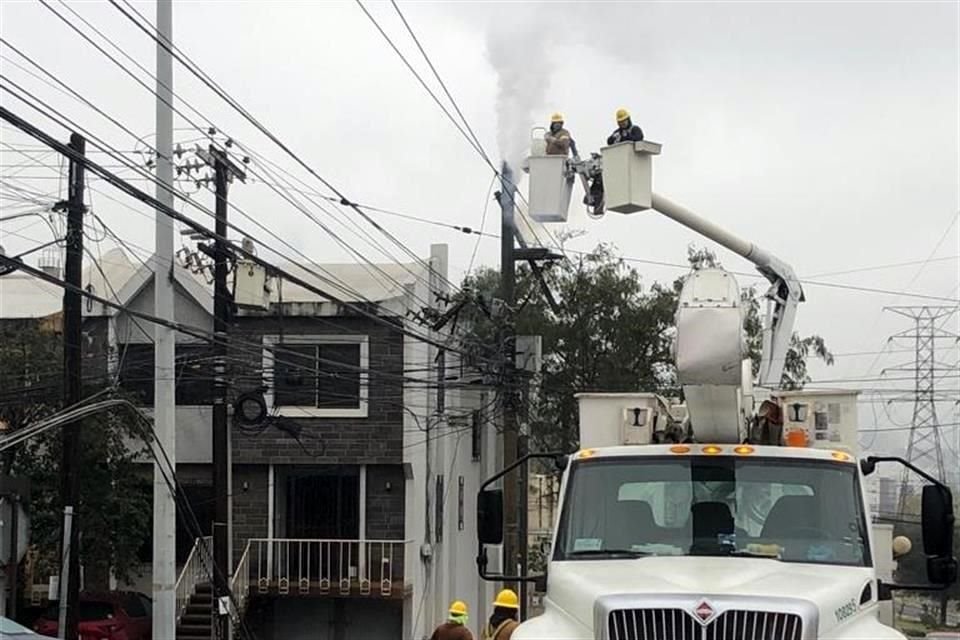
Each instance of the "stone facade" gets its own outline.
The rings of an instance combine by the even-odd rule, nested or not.
[[[246,546],[248,539],[267,537],[269,512],[268,507],[268,467],[261,465],[233,465],[233,553],[234,563],[238,562]]]
[[[233,393],[255,389],[263,384],[263,350],[252,345],[262,345],[264,335],[365,335],[369,341],[368,411],[366,418],[297,418],[296,422],[303,428],[299,443],[290,435],[271,427],[258,431],[235,429],[233,433],[233,464],[261,464],[306,465],[329,464],[398,464],[402,463],[403,417],[402,399],[403,391],[403,336],[399,329],[392,329],[370,319],[354,317],[320,318],[285,318],[281,320],[272,318],[241,318],[230,336],[236,340],[231,347]]]
[[[405,491],[403,467],[398,465],[387,466],[383,465],[370,465],[366,471],[366,539],[401,540],[404,536],[404,511]]]

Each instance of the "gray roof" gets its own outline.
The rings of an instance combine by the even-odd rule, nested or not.
[[[396,311],[402,311],[415,284],[428,278],[425,264],[312,264],[306,265],[285,263],[277,266],[299,278],[347,302],[371,301],[387,305]],[[132,261],[122,249],[113,249],[98,259],[99,268],[88,261],[83,276],[84,287],[105,298],[127,304],[152,281],[152,259]],[[60,311],[62,307],[62,289],[20,271],[0,277],[0,318],[41,318]],[[202,277],[179,265],[176,269],[177,280],[200,305],[212,313],[212,286]],[[282,287],[283,304],[322,304],[329,301],[301,286],[285,282]],[[84,305],[85,316],[110,315],[111,310],[95,305]],[[273,282],[270,302],[277,303],[281,295],[280,288]]]

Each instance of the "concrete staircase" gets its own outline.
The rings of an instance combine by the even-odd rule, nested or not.
[[[176,635],[176,640],[212,640],[212,612],[213,596],[212,585],[208,583],[201,583],[196,585],[183,614],[177,626]]]

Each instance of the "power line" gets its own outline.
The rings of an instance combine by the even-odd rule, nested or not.
[[[423,260],[413,252],[401,241],[371,218],[328,181],[324,178],[258,120],[244,107],[221,87],[195,63],[182,53],[179,48],[161,40],[157,35],[146,28],[128,12],[115,0],[110,0],[111,4],[157,44],[166,50],[182,65],[263,134],[279,147],[298,164],[365,219],[371,225],[419,263],[424,264]],[[127,1],[127,6],[149,25],[149,21]],[[456,290],[456,285],[448,281],[449,286]]]
[[[499,172],[478,142],[473,139],[456,120],[407,59],[369,11],[360,0],[356,0],[357,4],[371,22],[408,69],[445,115],[468,143],[492,169],[495,173]]]
[[[439,73],[403,14],[395,0],[391,0],[391,4],[403,23],[445,94],[450,103],[453,107],[469,133],[478,150],[485,159],[489,162],[489,157],[456,101],[453,97]]]
[[[88,42],[141,85],[166,104],[178,114],[193,125],[196,130],[201,131],[206,131],[194,122],[175,107],[167,102],[163,97],[156,94],[156,90],[150,87],[144,83],[112,56],[104,50],[76,27],[68,22],[55,10],[44,2],[45,6],[54,13],[69,26]],[[12,49],[19,55],[39,69],[56,82],[61,85],[74,97],[95,111],[115,124],[137,140],[139,142],[143,142],[142,137],[138,136],[127,128],[87,100],[48,71],[42,67],[4,39],[0,38],[0,42],[2,42]],[[235,204],[231,204],[232,208],[254,224],[289,247],[294,248],[281,239],[251,216],[237,207]],[[130,59],[143,71],[156,80],[155,76],[134,60],[127,54],[124,51],[120,50],[123,55]],[[79,16],[82,21],[93,29],[95,33],[109,42],[115,47],[117,47],[98,30],[81,17]],[[209,119],[181,98],[181,102],[184,102],[191,110],[209,123]],[[325,228],[326,231],[344,247],[349,248],[332,230]],[[142,178],[128,178],[131,179],[142,179],[159,184],[154,176],[144,173]],[[210,128],[207,131],[209,137],[215,129],[211,124]],[[360,259],[370,263],[363,256],[358,253],[356,254]],[[130,167],[139,173],[142,173],[138,167]],[[66,7],[77,16],[75,11],[68,6]],[[156,153],[156,149],[147,145],[150,148]],[[209,215],[213,216],[213,213],[206,210]],[[235,225],[230,224],[230,227],[236,229]],[[309,258],[304,257],[309,263]],[[266,247],[266,243],[260,243]],[[163,188],[168,188],[164,184]],[[330,284],[335,284],[331,280]],[[282,255],[278,252],[275,253]]]
[[[241,255],[271,272],[311,292],[378,322],[395,328],[397,324],[379,316],[360,305],[347,301],[324,290],[257,256],[253,253],[223,238],[194,220],[169,208],[113,173],[104,169],[88,158],[84,157],[79,160],[90,170],[104,179],[122,192],[154,207],[159,211],[186,225],[197,233],[211,239],[220,239],[233,253]],[[4,107],[0,107],[0,116],[18,126],[29,135],[43,141],[63,155],[73,158],[77,156],[69,148],[39,129],[21,119]],[[467,355],[446,345],[441,345],[432,338],[418,333],[407,327],[403,326],[399,329],[406,335],[435,346],[439,346],[452,352]],[[0,85],[5,90],[55,122],[60,122],[47,112],[28,101],[5,85]],[[213,214],[187,196],[174,190],[174,196],[212,215]],[[327,280],[308,267],[301,264],[300,268],[323,281]],[[381,305],[367,301],[374,309]],[[242,230],[231,224],[230,227],[242,233]],[[35,96],[26,92],[32,99],[37,100]]]

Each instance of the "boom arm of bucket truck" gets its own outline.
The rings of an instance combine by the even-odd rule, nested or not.
[[[574,174],[585,180],[602,178],[606,198],[606,209],[620,213],[630,213],[652,209],[725,247],[750,261],[771,284],[767,297],[769,302],[764,324],[759,385],[768,388],[779,388],[787,351],[790,344],[798,304],[804,300],[804,294],[795,273],[789,265],[756,245],[736,236],[679,204],[652,191],[652,159],[662,151],[659,143],[645,141],[616,144],[603,148],[601,154],[591,154],[591,158],[581,160],[576,150],[572,159],[559,156],[546,156],[536,151],[528,158],[525,169],[530,173],[530,216],[539,222],[566,222]]]
[[[757,269],[771,284],[767,294],[768,307],[764,323],[759,385],[770,388],[779,388],[792,333],[798,304],[805,299],[799,280],[790,266],[761,248],[730,233],[686,208],[654,192],[651,198],[651,208],[698,233],[716,242],[753,263]]]

